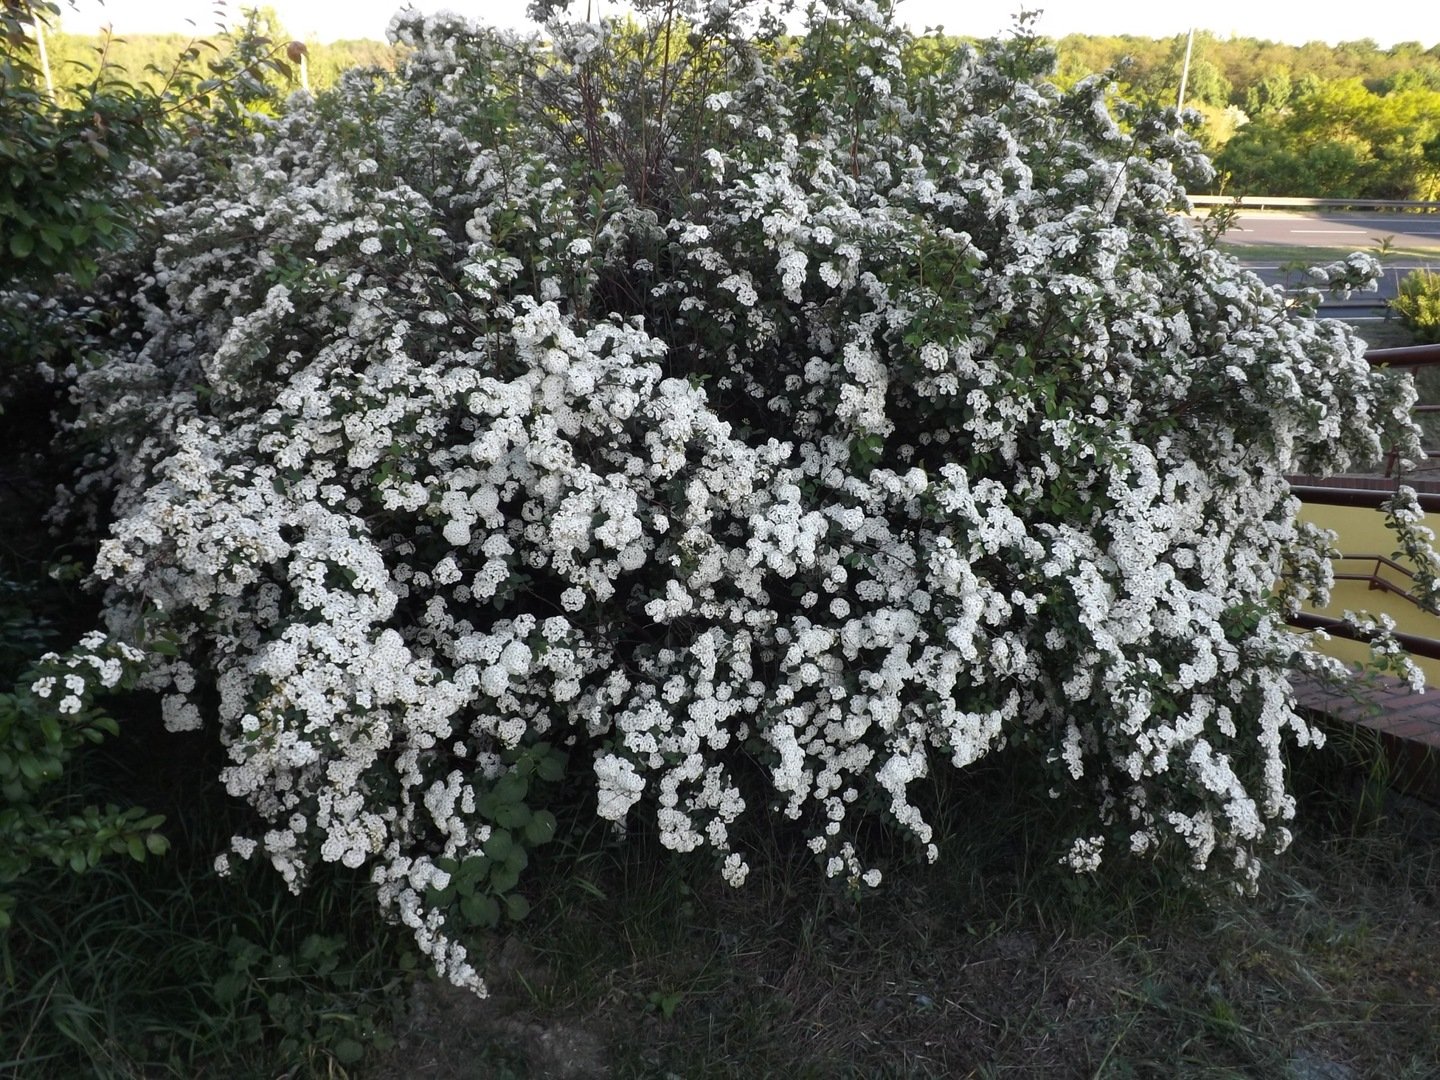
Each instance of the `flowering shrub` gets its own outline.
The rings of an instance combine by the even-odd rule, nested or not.
[[[402,74],[361,73],[321,99],[298,98],[215,180],[170,208],[153,273],[134,296],[144,331],[74,383],[84,430],[110,451],[83,491],[109,490],[115,519],[98,561],[112,633],[130,640],[161,627],[180,650],[150,665],[172,731],[212,728],[230,749],[223,782],[269,824],[220,858],[264,856],[298,889],[317,859],[369,868],[384,900],[449,979],[479,988],[463,931],[525,913],[515,889],[529,848],[554,832],[546,784],[592,785],[598,814],[618,827],[645,813],[672,850],[707,849],[733,884],[749,871],[731,828],[744,813],[803,819],[829,875],[874,886],[881,872],[854,839],[866,814],[897,822],[931,859],[938,849],[913,794],[933,769],[961,768],[1004,746],[1039,759],[1077,814],[1070,864],[1084,871],[1114,853],[1172,858],[1253,881],[1259,851],[1286,843],[1285,744],[1317,738],[1294,710],[1288,672],[1319,661],[1284,626],[1284,609],[1325,588],[1324,536],[1298,530],[1286,470],[1335,471],[1393,445],[1417,454],[1406,379],[1367,367],[1354,334],[1260,283],[1177,212],[1210,166],[1172,116],[1110,105],[1102,79],[1062,92],[1040,80],[1050,54],[1029,36],[976,50],[922,50],[873,3],[835,0],[798,40],[720,0],[681,23],[671,3],[639,27],[554,23],[544,46],[444,18],[395,22],[410,55]],[[1341,287],[1375,274],[1364,258],[1326,270]]]

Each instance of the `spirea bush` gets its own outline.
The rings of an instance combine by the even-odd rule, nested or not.
[[[1070,865],[1083,872],[1106,858],[1166,858],[1246,884],[1289,834],[1284,749],[1319,738],[1293,708],[1290,672],[1321,663],[1284,624],[1286,611],[1327,586],[1324,537],[1298,528],[1286,470],[1329,471],[1415,445],[1407,380],[1366,365],[1358,339],[1245,273],[1179,210],[1211,168],[1174,116],[1128,108],[1096,77],[1064,93],[1042,80],[1052,56],[1029,35],[975,49],[915,40],[872,3],[835,0],[799,36],[717,0],[702,8],[648,5],[642,24],[551,24],[544,44],[441,17],[393,24],[410,57],[401,73],[360,72],[318,100],[303,97],[167,212],[153,269],[127,300],[144,325],[74,379],[80,431],[106,449],[76,497],[113,507],[97,567],[113,636],[153,650],[148,684],[162,689],[170,729],[213,731],[230,751],[222,782],[267,824],[220,859],[265,857],[298,889],[317,860],[368,868],[382,900],[452,981],[479,989],[466,929],[525,914],[516,886],[530,849],[555,831],[553,792],[592,789],[594,810],[617,829],[644,817],[674,851],[702,851],[738,886],[752,856],[732,839],[744,814],[802,821],[827,873],[857,886],[878,884],[882,855],[856,841],[865,819],[890,821],[932,860],[938,846],[915,796],[927,777],[1007,748],[1045,767],[1051,797],[1074,805]],[[1341,286],[1375,274],[1360,257],[1326,271]]]

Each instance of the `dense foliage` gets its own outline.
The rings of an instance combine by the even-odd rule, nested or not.
[[[314,99],[299,95],[218,171],[171,162],[152,270],[91,302],[129,320],[93,344],[104,363],[71,370],[79,434],[101,448],[68,509],[112,524],[96,567],[114,640],[144,650],[171,731],[211,731],[228,749],[223,783],[266,823],[219,860],[267,858],[297,890],[321,861],[368,868],[384,902],[449,979],[479,987],[466,932],[526,913],[517,889],[531,849],[556,831],[554,790],[591,790],[593,811],[619,829],[644,814],[674,851],[706,850],[737,886],[749,871],[732,829],[742,815],[778,815],[805,823],[826,873],[860,888],[882,875],[858,834],[867,819],[893,822],[931,859],[939,853],[917,797],[928,776],[1007,748],[1046,769],[1050,795],[1075,807],[1067,863],[1082,872],[1109,858],[1163,858],[1252,883],[1262,854],[1288,842],[1284,749],[1316,738],[1293,708],[1288,674],[1323,662],[1284,626],[1284,612],[1327,584],[1325,538],[1298,530],[1284,476],[1416,449],[1407,379],[1368,367],[1354,333],[1265,287],[1177,211],[1212,171],[1173,113],[1111,108],[1102,79],[1060,90],[1042,79],[1054,55],[1033,37],[937,54],[892,25],[887,4],[835,0],[797,40],[764,18],[744,34],[740,6],[718,0],[680,20],[680,4],[650,5],[644,26],[553,23],[545,45],[443,18],[396,21],[411,56],[394,76],[367,72]],[[1374,276],[1374,261],[1359,257],[1316,273],[1340,288]]]
[[[1440,45],[1405,41],[1385,50],[1367,39],[1330,46],[1318,41],[1298,46],[1244,37],[1221,38],[1203,31],[1196,33],[1187,81],[1186,106],[1199,113],[1198,137],[1209,152],[1219,155],[1216,185],[1234,193],[1412,199],[1435,199],[1440,186]],[[1055,81],[1064,88],[1098,73],[1112,72],[1122,98],[1159,107],[1177,102],[1187,38],[1159,38],[1072,34],[1057,40]],[[162,81],[169,63],[190,41],[178,35],[131,35],[115,40],[59,33],[51,40],[52,64],[62,87],[83,86],[96,54],[103,51],[112,63],[142,80]],[[363,41],[309,42],[308,78],[312,89],[332,87],[343,71],[353,67],[393,69],[403,56],[404,44]],[[261,8],[259,33],[278,41],[287,38],[272,10]],[[964,39],[936,37],[926,44],[940,53],[948,52]]]
[[[1185,102],[1202,114],[1200,138],[1216,157],[1217,179],[1230,193],[1359,198],[1434,199],[1440,190],[1440,45],[1408,42],[1383,50],[1367,39],[1331,47],[1317,42],[1298,47],[1247,38],[1220,39],[1203,32],[1196,33]],[[1072,35],[1058,42],[1062,82],[1117,66],[1122,92],[1135,99],[1165,104],[1176,102],[1186,39],[1113,38]]]
[[[58,478],[69,478],[82,447],[55,444],[50,412],[62,404],[52,377],[104,362],[108,335],[130,333],[121,305],[101,305],[87,292],[106,265],[105,288],[123,295],[132,270],[153,258],[152,210],[158,205],[156,163],[183,140],[192,146],[185,163],[192,168],[247,128],[251,105],[266,94],[258,69],[284,70],[273,43],[240,32],[202,68],[198,44],[173,55],[160,83],[141,86],[101,58],[63,93],[51,93],[39,54],[38,29],[59,15],[59,6],[46,0],[12,0],[0,10],[0,411],[6,414],[0,433],[0,815],[0,930],[9,925],[14,885],[40,861],[86,871],[105,854],[128,853],[137,859],[166,850],[166,840],[155,830],[161,818],[77,788],[69,779],[76,752],[117,732],[117,720],[102,707],[108,692],[133,685],[142,655],[131,645],[92,634],[68,657],[44,652],[46,614],[72,613],[76,598],[45,578],[64,568],[40,521]]]
[[[1415,336],[1419,343],[1440,343],[1440,274],[1423,269],[1410,272],[1400,281],[1395,299],[1389,303],[1399,316],[1401,321]]]
[[[1358,78],[1317,85],[1293,97],[1288,105],[1267,114],[1242,127],[1217,155],[1216,166],[1228,175],[1229,190],[1235,193],[1279,193],[1310,196],[1427,200],[1440,196],[1440,90],[1426,86],[1412,86],[1382,94],[1371,93]]]
[[[64,21],[62,17],[60,30],[49,38],[50,63],[57,88],[62,94],[84,85],[102,55],[105,62],[142,87],[160,88],[177,56],[196,44],[197,38],[178,33],[164,34],[129,33],[107,40],[104,36],[63,32]],[[306,42],[307,80],[313,91],[333,87],[341,73],[352,68],[393,68],[398,60],[394,44],[365,39]],[[243,10],[246,17],[240,27],[252,26],[258,36],[288,43],[292,37],[269,5],[253,8],[247,5]],[[204,49],[210,58],[225,50],[228,36],[237,28],[220,25],[209,33],[216,49]],[[290,73],[276,73],[269,80],[288,91],[300,82],[297,65]]]
[[[1384,49],[1368,38],[1348,41],[1332,46],[1322,41],[1293,45],[1243,36],[1221,37],[1200,29],[1194,36],[1190,91],[1195,100],[1219,107],[1235,105],[1254,115],[1286,105],[1293,94],[1315,84],[1361,78],[1368,89],[1379,94],[1418,85],[1440,90],[1440,42],[1409,41]],[[1128,59],[1124,85],[1135,96],[1174,101],[1186,44],[1186,34],[1160,39],[1133,35],[1110,36],[1073,34],[1059,39],[1057,76],[1063,81],[1076,79]]]

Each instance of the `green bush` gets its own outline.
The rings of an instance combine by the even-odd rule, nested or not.
[[[1440,343],[1440,274],[1424,269],[1411,272],[1400,282],[1396,298],[1390,302],[1390,306],[1399,316],[1402,323],[1414,333],[1420,343]]]
[[[49,652],[37,660],[27,660],[27,649],[44,640],[43,623],[25,607],[30,591],[0,577],[0,678],[14,687],[0,693],[0,932],[11,928],[15,886],[36,862],[49,862],[78,873],[91,868],[106,854],[127,854],[139,861],[167,850],[168,841],[156,831],[163,819],[138,807],[121,808],[113,803],[98,805],[71,796],[61,782],[76,750],[118,733],[117,720],[95,702],[97,695],[133,685],[143,653],[129,646],[92,634],[64,657]]]
[[[279,91],[292,77],[284,46],[260,34],[256,18],[215,44],[195,38],[183,47],[168,68],[132,74],[108,62],[108,42],[85,80],[51,93],[37,59],[36,27],[55,21],[61,9],[53,0],[10,0],[0,11],[0,287],[0,407],[33,377],[36,359],[58,368],[94,360],[84,349],[66,351],[76,336],[44,317],[47,300],[92,285],[107,254],[144,245],[137,237],[159,204],[155,167],[167,152],[194,141],[220,147],[254,126],[255,116],[275,111]]]

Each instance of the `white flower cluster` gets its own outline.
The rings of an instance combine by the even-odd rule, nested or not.
[[[296,102],[223,176],[168,209],[153,274],[132,299],[144,332],[74,386],[91,433],[108,444],[115,516],[97,568],[117,633],[156,613],[182,653],[153,667],[172,729],[212,726],[230,750],[223,782],[272,826],[233,850],[266,857],[298,888],[317,859],[371,867],[382,896],[451,979],[479,986],[456,929],[426,897],[450,881],[436,861],[479,853],[492,834],[477,806],[510,770],[503,755],[545,740],[568,747],[616,828],[643,812],[675,851],[709,848],[732,884],[749,872],[731,828],[748,811],[807,820],[827,873],[873,887],[881,874],[853,844],[856,814],[877,803],[933,859],[939,849],[913,794],[937,768],[961,768],[999,749],[1038,756],[1079,806],[1071,866],[1093,870],[1106,850],[1153,852],[1178,839],[1202,869],[1218,853],[1245,879],[1294,807],[1285,789],[1283,743],[1315,738],[1294,710],[1286,675],[1303,643],[1285,630],[1271,595],[1280,576],[1306,563],[1284,472],[1374,457],[1385,439],[1413,447],[1405,383],[1370,372],[1350,331],[1287,313],[1284,298],[1211,247],[1184,221],[1182,181],[1209,166],[1163,116],[1116,125],[1093,81],[1067,93],[1015,74],[1037,54],[1018,45],[960,52],[938,70],[914,68],[904,34],[866,3],[768,63],[726,31],[728,2],[701,18],[692,47],[727,69],[673,84],[710,88],[679,124],[647,116],[606,26],[555,29],[553,51],[444,18],[395,24],[413,49],[406,72]],[[851,48],[869,58],[859,95],[833,83]]]
[[[89,707],[95,694],[120,688],[123,680],[142,669],[146,661],[146,653],[125,642],[113,639],[97,630],[86,634],[67,654],[47,653],[32,665],[35,676],[29,686],[29,692],[37,698],[53,703],[55,711],[61,716],[75,716]]]

